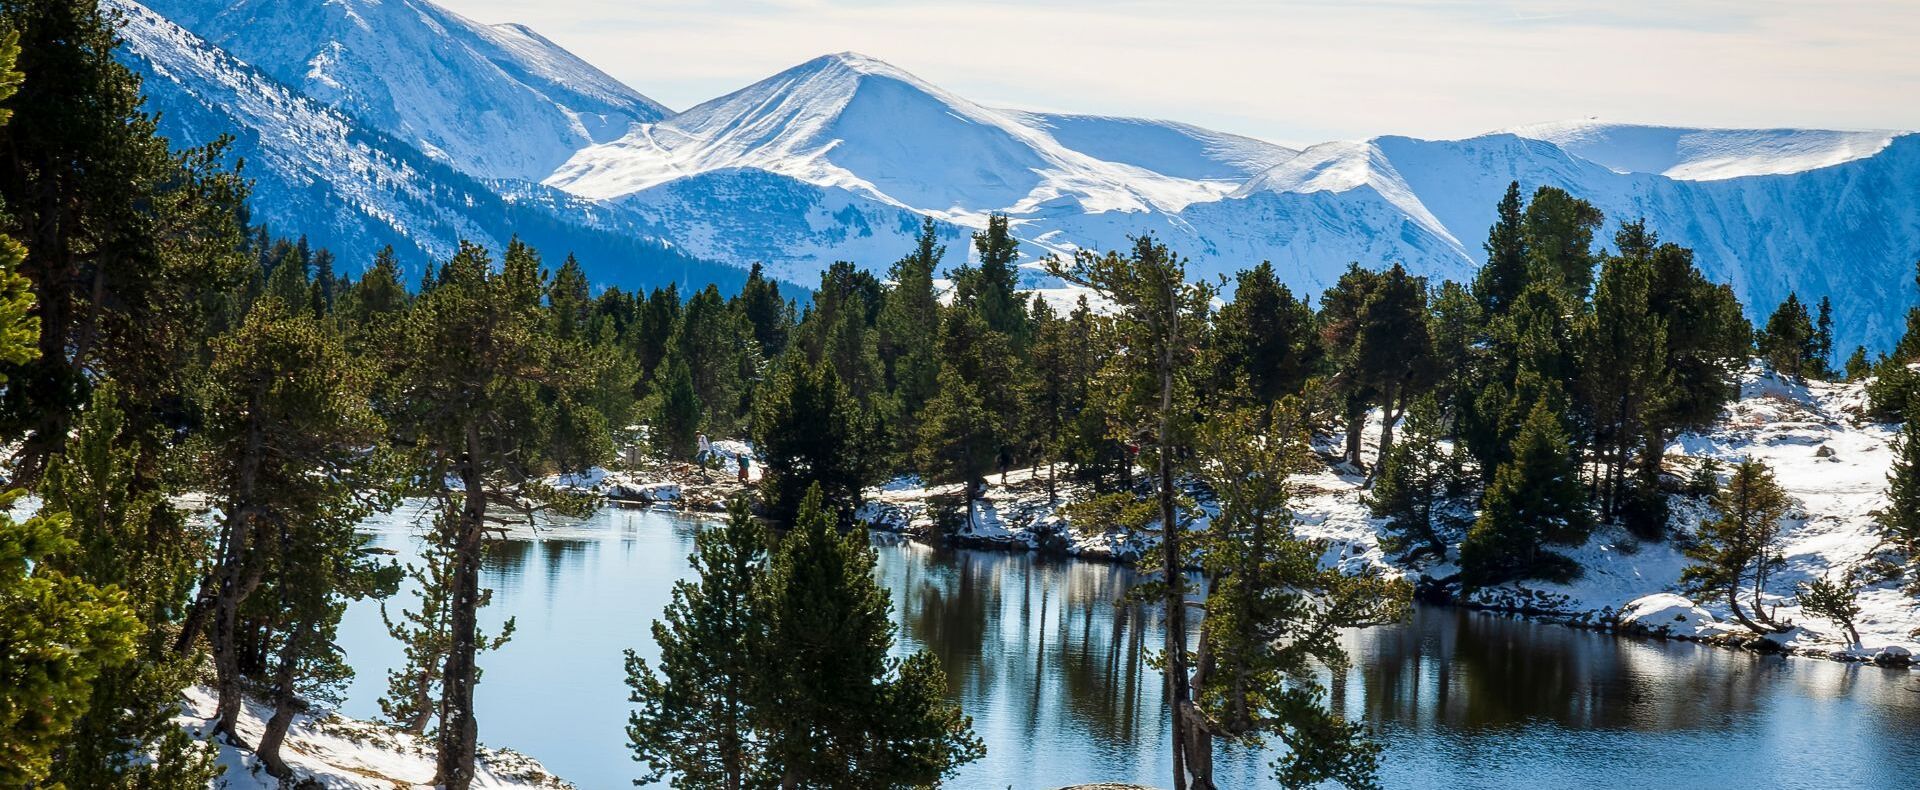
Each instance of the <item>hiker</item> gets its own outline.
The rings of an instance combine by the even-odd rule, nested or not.
[[[738,481],[744,484],[749,482],[749,468],[750,462],[748,457],[744,452],[735,457],[738,464]]]
[[[703,481],[710,481],[709,468],[709,463],[714,454],[711,444],[706,434],[700,432],[697,436],[697,448],[695,456],[695,462]]]

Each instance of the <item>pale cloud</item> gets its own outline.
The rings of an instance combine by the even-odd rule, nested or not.
[[[1170,118],[1295,143],[1390,133],[1449,138],[1530,122],[1597,116],[1611,120],[1694,125],[1920,129],[1919,4],[1911,0],[1604,2],[1570,0],[1476,3],[1429,0],[1342,2],[1012,0],[755,0],[720,3],[685,0],[438,0],[478,21],[526,23],[637,89],[680,110],[821,54],[852,49],[890,62],[982,103],[1037,109]]]

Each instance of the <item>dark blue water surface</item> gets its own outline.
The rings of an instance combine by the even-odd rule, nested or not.
[[[1388,787],[1582,788],[1589,787],[1702,788],[1920,787],[1920,673],[1803,659],[1764,657],[1686,644],[1639,641],[1449,609],[1418,609],[1410,623],[1347,634],[1353,666],[1330,680],[1334,705],[1375,725],[1385,746],[1382,781]],[[1166,716],[1159,681],[1140,649],[1160,643],[1157,611],[1120,602],[1135,575],[1112,565],[877,541],[880,579],[893,596],[901,650],[931,649],[944,663],[953,689],[990,751],[950,783],[957,788],[1048,788],[1099,780],[1167,786]],[[672,583],[686,573],[693,532],[712,522],[659,511],[608,510],[588,520],[517,532],[492,549],[484,581],[495,593],[481,620],[495,630],[509,615],[518,621],[514,641],[483,658],[478,710],[482,742],[525,751],[582,788],[625,788],[640,773],[624,743],[628,702],[621,651],[630,647],[653,659],[648,626],[666,604]],[[344,709],[350,715],[374,718],[387,671],[402,659],[372,603],[356,603],[349,611],[339,639],[357,673]],[[369,541],[409,559],[418,555],[420,525],[409,511],[369,523]],[[1223,751],[1216,770],[1222,788],[1269,787],[1267,754]]]

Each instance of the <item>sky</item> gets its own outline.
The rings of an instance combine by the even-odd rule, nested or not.
[[[726,0],[435,0],[479,22],[521,22],[670,108],[685,109],[822,54],[851,50],[879,58],[970,99],[992,106],[1174,119],[1290,144],[1394,134],[1450,139],[1530,123],[1584,118],[1694,126],[1920,130],[1920,0],[1738,0],[1470,2],[1451,0],[1161,0]]]

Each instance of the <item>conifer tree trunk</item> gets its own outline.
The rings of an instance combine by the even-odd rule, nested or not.
[[[1395,427],[1401,415],[1401,410],[1399,393],[1404,389],[1398,386],[1390,386],[1383,400],[1382,431],[1374,468],[1368,475],[1368,482],[1370,486],[1375,475],[1393,448]]]
[[[243,696],[239,667],[237,636],[239,606],[262,583],[264,571],[253,543],[261,513],[256,509],[261,464],[265,450],[265,438],[259,420],[253,419],[248,426],[245,455],[240,461],[238,494],[229,506],[226,547],[219,570],[219,585],[214,602],[214,630],[211,641],[218,686],[217,715],[213,733],[225,736],[230,744],[240,745],[237,723]],[[256,416],[266,395],[266,381],[256,381],[247,407]]]
[[[1346,422],[1347,426],[1346,447],[1346,461],[1356,468],[1362,467],[1362,443],[1366,409],[1366,402],[1355,395],[1348,395],[1346,405]]]
[[[256,567],[242,569],[238,564],[223,574],[220,591],[215,603],[214,632],[211,640],[218,695],[214,733],[225,737],[230,744],[245,746],[237,731],[237,723],[244,696],[239,665],[238,638],[239,605],[261,583],[263,575],[255,563],[245,563]],[[250,517],[242,517],[234,545],[241,552],[250,552],[250,542],[244,538],[252,529]]]
[[[274,678],[274,712],[266,723],[264,732],[255,752],[265,765],[269,774],[283,781],[292,779],[291,769],[280,755],[280,749],[294,717],[301,709],[295,688],[295,671],[299,657],[304,649],[309,629],[303,622],[289,634],[281,650]]]
[[[478,426],[469,422],[465,430],[466,453],[459,468],[463,485],[462,510],[453,535],[450,626],[451,641],[443,676],[443,694],[438,749],[438,778],[445,790],[469,790],[474,779],[477,742],[477,726],[473,706],[478,638],[479,574],[486,505],[484,482],[480,473],[481,443]]]
[[[1189,739],[1189,717],[1193,707],[1186,649],[1184,562],[1180,530],[1175,511],[1171,437],[1173,424],[1174,349],[1179,337],[1178,303],[1170,292],[1165,301],[1171,308],[1168,313],[1168,331],[1162,340],[1158,362],[1160,383],[1159,448],[1157,463],[1163,556],[1166,578],[1166,658],[1170,700],[1173,774],[1173,790],[1189,790],[1187,751],[1194,746]],[[1200,775],[1190,790],[1212,790],[1211,780]]]

